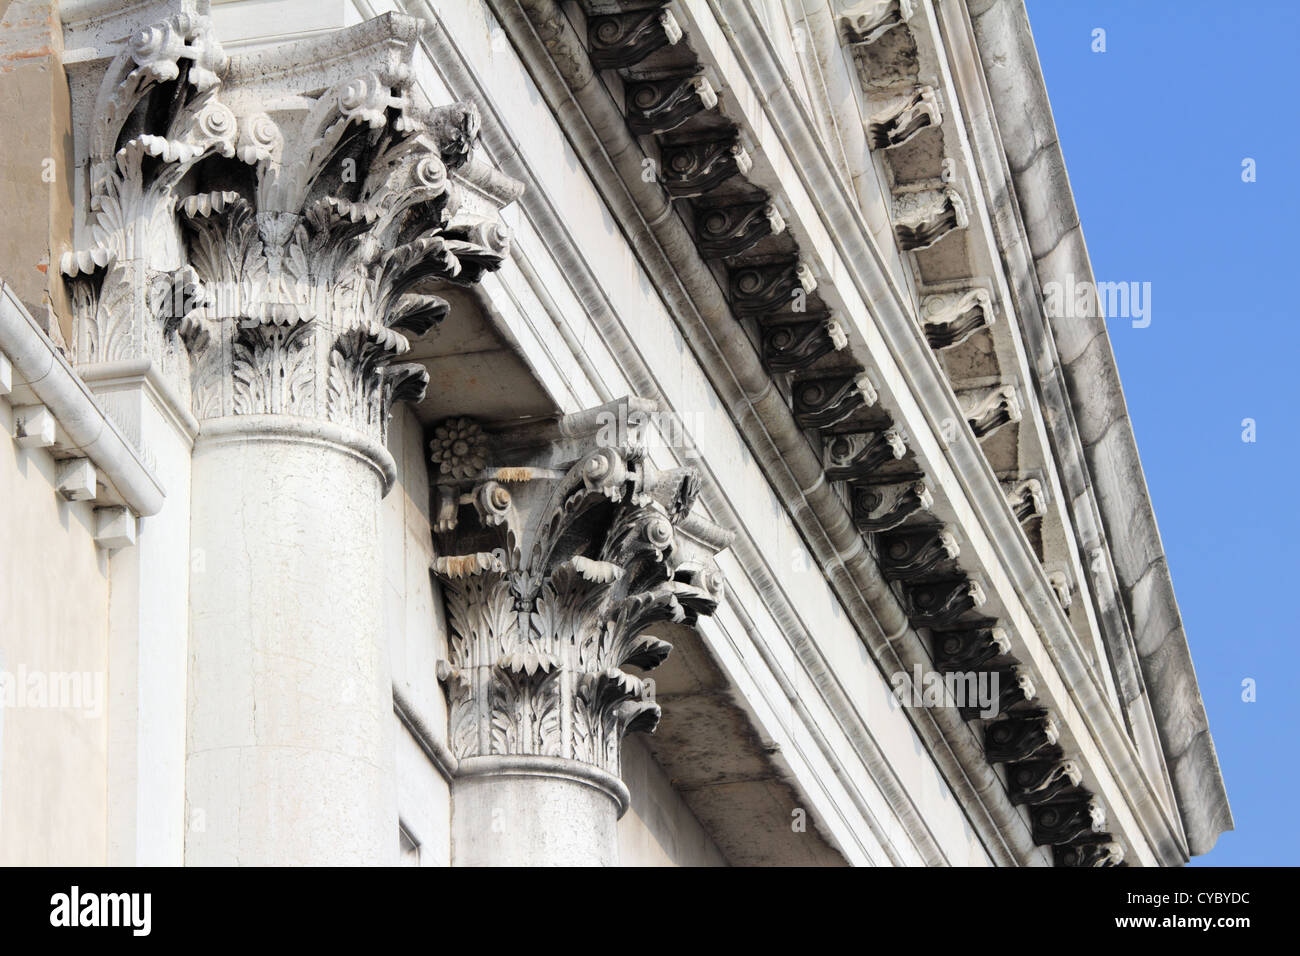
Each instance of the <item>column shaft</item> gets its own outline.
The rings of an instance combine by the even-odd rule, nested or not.
[[[378,510],[384,482],[375,463],[313,422],[248,417],[257,421],[246,428],[238,417],[205,422],[196,445],[193,466],[190,701],[187,767],[187,864],[386,864],[395,862],[397,843],[390,670],[382,626]]]

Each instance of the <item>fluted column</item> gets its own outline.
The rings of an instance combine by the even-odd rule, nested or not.
[[[507,238],[494,221],[460,212],[455,176],[478,136],[473,107],[423,108],[412,99],[410,63],[419,23],[393,14],[345,30],[237,57],[223,53],[206,18],[182,13],[139,32],[105,74],[90,161],[93,212],[86,243],[63,264],[81,306],[86,345],[110,354],[127,315],[129,334],[174,357],[199,428],[191,466],[189,665],[185,859],[187,864],[378,864],[395,862],[398,847],[391,683],[381,604],[378,508],[396,473],[384,442],[392,402],[422,397],[428,378],[424,367],[399,361],[410,341],[442,318],[448,305],[427,289],[439,281],[473,282],[503,260]]]
[[[661,712],[646,681],[627,669],[650,670],[668,656],[670,645],[646,631],[663,622],[691,622],[715,609],[723,586],[712,555],[729,540],[725,532],[692,512],[700,484],[691,468],[658,472],[644,454],[643,433],[654,406],[633,398],[562,418],[554,423],[488,433],[469,419],[450,420],[435,428],[432,449],[437,498],[434,571],[442,582],[450,626],[448,659],[439,668],[450,699],[450,744],[460,763],[453,789],[453,863],[457,865],[611,865],[617,863],[616,821],[627,808],[628,794],[619,777],[621,741],[629,731],[653,731]]]

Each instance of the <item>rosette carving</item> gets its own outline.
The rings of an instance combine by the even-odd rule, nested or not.
[[[439,481],[457,481],[475,477],[485,468],[487,459],[487,435],[478,423],[466,418],[446,420],[434,428],[434,438],[430,443],[431,461]]]

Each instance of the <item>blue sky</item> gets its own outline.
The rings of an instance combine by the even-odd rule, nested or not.
[[[1293,118],[1300,2],[1261,0],[1241,4],[1188,0],[1027,0],[1030,19],[1096,279],[1151,282],[1150,326],[1135,329],[1127,318],[1110,321],[1110,334],[1236,822],[1211,853],[1192,862],[1207,865],[1300,865],[1300,831],[1293,806],[1299,788],[1296,735],[1300,728],[1300,612],[1289,600],[1300,592],[1296,574],[1300,529],[1295,491],[1300,468],[1300,428],[1295,417],[1300,378],[1300,246],[1295,237],[1300,224],[1300,136]],[[1257,181],[1242,182],[1242,161],[1255,159]],[[1105,29],[1106,52],[1092,52],[1093,30]],[[1256,681],[1256,702],[1242,701],[1242,681]],[[1256,442],[1242,441],[1245,418],[1256,420]]]

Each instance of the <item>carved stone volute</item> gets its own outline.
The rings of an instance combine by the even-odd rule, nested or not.
[[[472,283],[501,264],[508,250],[508,234],[495,218],[463,211],[457,177],[479,134],[479,116],[471,104],[428,109],[414,99],[411,62],[420,24],[411,18],[389,15],[337,32],[231,58],[223,52],[206,17],[183,13],[138,33],[108,67],[101,84],[89,157],[91,199],[79,246],[60,263],[78,310],[77,361],[83,363],[144,356],[170,366],[197,419],[259,414],[294,415],[342,426],[382,445],[391,402],[422,397],[428,374],[421,366],[398,361],[410,349],[409,336],[423,334],[447,312],[447,303],[434,294],[440,283]]]
[[[729,542],[729,534],[692,512],[700,482],[692,468],[657,471],[645,455],[642,433],[652,405],[632,399],[560,418],[556,423],[495,431],[488,443],[476,444],[483,430],[463,418],[437,427],[433,444],[436,496],[434,572],[442,584],[450,624],[449,657],[439,668],[450,698],[450,744],[458,758],[497,755],[571,759],[618,776],[621,738],[628,732],[654,730],[661,712],[645,682],[624,668],[652,669],[666,658],[671,645],[645,631],[659,622],[690,623],[715,611],[723,586],[712,556]],[[478,448],[491,448],[490,461],[478,457]]]

